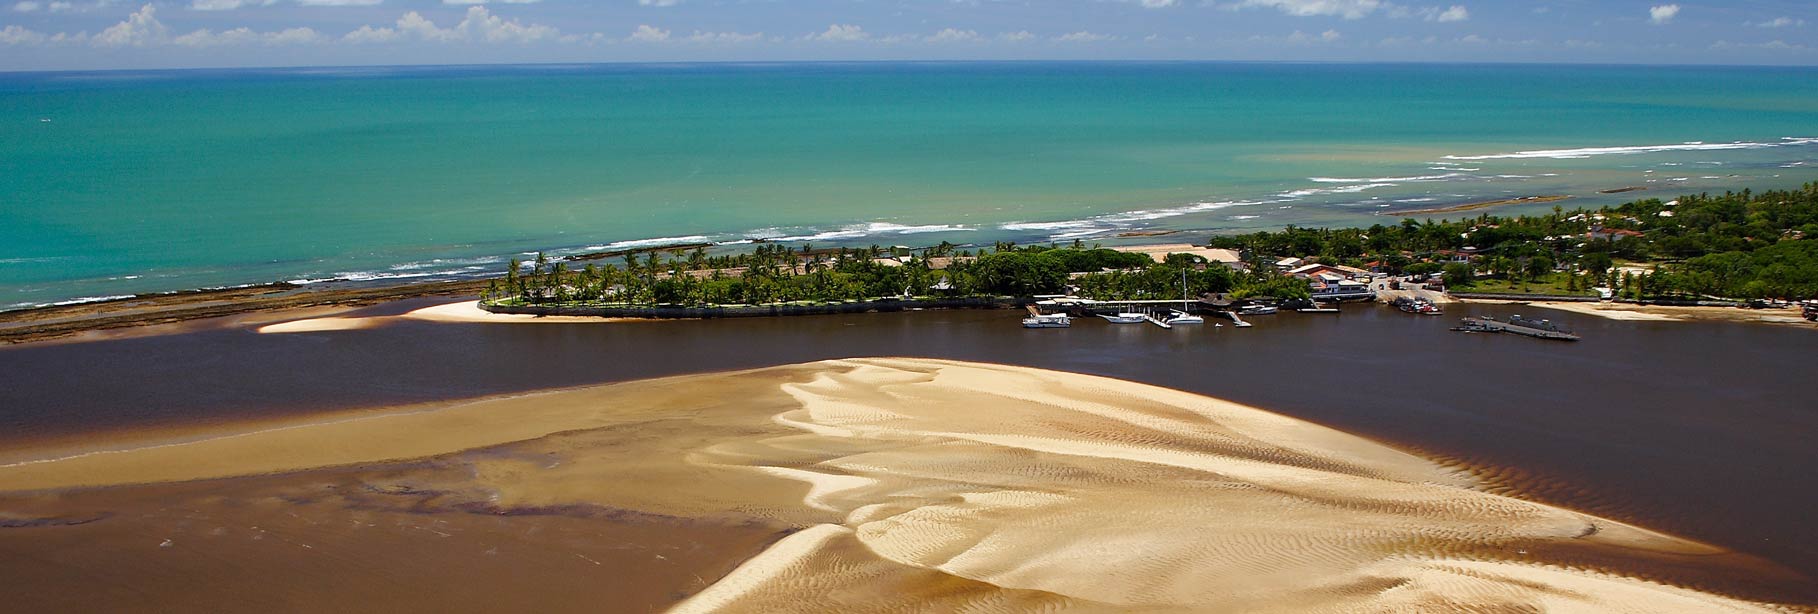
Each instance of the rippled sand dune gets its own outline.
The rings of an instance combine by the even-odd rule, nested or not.
[[[1136,383],[1016,367],[916,359],[855,359],[733,373],[681,377],[357,415],[305,424],[250,426],[233,435],[167,435],[156,445],[122,441],[113,451],[67,451],[0,466],[0,491],[32,491],[169,482],[336,467],[388,466],[359,478],[369,490],[437,493],[431,509],[628,510],[669,518],[730,519],[794,527],[795,531],[675,606],[675,612],[1224,611],[1283,612],[1534,611],[1654,612],[1799,610],[1733,596],[1736,586],[1810,581],[1766,562],[1645,529],[1489,492],[1473,475],[1351,435],[1234,403]]]

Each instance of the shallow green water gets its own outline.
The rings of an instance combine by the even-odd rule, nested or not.
[[[1817,179],[1818,70],[1779,68],[1212,64],[999,63],[995,64],[648,65],[0,74],[0,308],[99,296],[278,280],[449,276],[496,270],[503,259],[527,250],[575,251],[671,240],[741,241],[756,238],[865,244],[1113,239],[1118,232],[1153,227],[1216,231],[1297,224],[1370,225],[1388,211],[1514,195],[1564,193],[1595,205],[1639,196],[1599,196],[1597,190],[1636,184],[1655,197],[1708,189],[1790,186]]]

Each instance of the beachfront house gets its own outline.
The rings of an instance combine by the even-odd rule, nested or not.
[[[1622,238],[1638,238],[1642,237],[1646,234],[1639,231],[1624,229],[1608,229],[1601,226],[1593,226],[1585,235],[1586,239],[1592,241],[1601,240],[1614,242]]]
[[[1368,283],[1346,278],[1344,276],[1332,273],[1320,273],[1309,278],[1309,290],[1312,298],[1317,301],[1361,301],[1374,300],[1376,296]]]
[[[1347,280],[1355,280],[1369,277],[1370,272],[1360,268],[1341,265],[1331,265],[1319,263],[1312,263],[1303,265],[1288,271],[1286,274],[1311,279],[1321,275],[1330,275]]]
[[[1437,262],[1444,263],[1467,263],[1471,261],[1476,257],[1475,250],[1470,252],[1454,250],[1439,250],[1434,253]]]
[[[1368,282],[1369,272],[1354,267],[1314,263],[1302,265],[1291,270],[1287,274],[1308,280],[1310,293],[1315,300],[1328,301],[1374,300],[1375,294]]]

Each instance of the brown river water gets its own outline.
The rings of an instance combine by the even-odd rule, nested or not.
[[[1256,327],[1153,327],[1078,320],[1071,329],[1024,330],[1013,311],[956,311],[703,321],[512,325],[397,322],[366,330],[264,335],[233,328],[88,342],[0,347],[0,463],[15,449],[147,428],[225,423],[853,357],[908,356],[1018,365],[1125,379],[1227,399],[1366,437],[1445,463],[1473,468],[1514,495],[1756,555],[1809,577],[1778,577],[1728,590],[1785,603],[1818,604],[1810,573],[1818,568],[1818,444],[1818,412],[1810,360],[1818,330],[1749,324],[1616,321],[1526,307],[1453,305],[1445,317],[1416,317],[1378,306],[1347,306],[1341,315],[1284,314],[1251,318]],[[666,548],[699,579],[671,586],[636,574],[618,576],[629,601],[616,610],[647,611],[700,588],[790,529],[758,523],[653,517],[647,521],[676,529],[639,547]],[[294,501],[299,484],[276,477],[230,479],[236,492],[269,492],[297,507],[244,507],[233,512],[269,528],[302,522],[311,504],[363,510],[371,524],[403,527],[371,541],[392,552],[409,552],[413,516],[442,503],[353,494]],[[74,493],[53,501],[0,499],[0,508],[141,509],[157,500],[219,501],[207,482]],[[1461,316],[1515,314],[1552,318],[1585,337],[1579,344],[1447,331]],[[490,566],[468,565],[448,577],[498,577],[492,572],[548,563],[507,553]],[[15,573],[71,544],[52,541],[15,544]],[[351,603],[384,604],[385,581],[343,592]],[[329,471],[310,475],[310,489],[374,481]],[[541,525],[553,535],[594,530],[570,513]],[[506,531],[481,518],[457,517],[446,531]],[[323,606],[321,597],[301,594],[264,606]],[[433,302],[411,301],[368,309],[369,314],[400,313]],[[402,466],[384,470],[430,475],[447,467]],[[615,555],[609,550],[575,555],[598,566]],[[597,605],[549,600],[548,608],[569,609]],[[723,557],[701,552],[701,544],[723,544]],[[40,606],[81,608],[81,602],[40,601]],[[522,591],[562,589],[526,580]],[[59,558],[57,565],[100,565]],[[152,601],[201,607],[209,602]],[[87,522],[78,513],[56,522]],[[235,565],[207,572],[235,574]]]

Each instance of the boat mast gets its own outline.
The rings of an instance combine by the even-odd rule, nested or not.
[[[1188,294],[1186,276],[1186,270],[1184,267],[1181,272],[1182,276],[1183,300],[1182,314],[1188,313]]]

